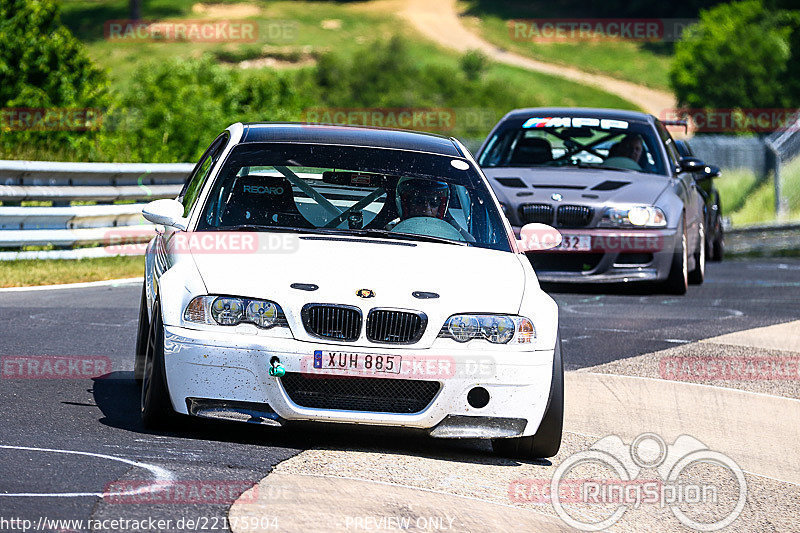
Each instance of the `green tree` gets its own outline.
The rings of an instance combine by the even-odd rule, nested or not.
[[[489,65],[489,58],[484,53],[479,50],[471,50],[460,57],[459,65],[469,80],[475,80],[481,77],[487,69]]]
[[[118,98],[115,106],[109,113],[108,129],[104,131],[98,147],[99,153],[125,153],[124,158],[135,161],[164,162],[195,161],[217,134],[233,123],[275,120],[299,120],[303,109],[311,104],[301,82],[297,84],[295,73],[270,70],[250,73],[218,65],[207,55],[201,59],[184,60],[180,59],[145,64],[135,71],[132,82]]]
[[[0,0],[0,107],[31,107],[100,106],[106,103],[107,87],[104,73],[91,62],[82,45],[61,22],[57,3],[53,0]]]
[[[542,103],[534,86],[524,93],[514,89],[496,76],[490,76],[483,71],[489,66],[479,54],[466,54],[458,65],[426,64],[416,61],[407,43],[402,37],[394,37],[388,40],[379,40],[350,56],[343,56],[334,52],[323,55],[313,73],[313,83],[318,89],[318,106],[336,107],[395,108],[435,108],[450,114],[452,121],[434,124],[430,130],[451,135],[470,137],[485,136],[496,120],[511,108]]]
[[[798,72],[790,72],[789,63],[800,50],[791,50],[792,31],[797,32],[798,22],[797,13],[789,10],[768,9],[758,0],[746,0],[717,6],[701,13],[700,22],[688,30],[675,48],[675,55],[670,74],[670,81],[680,105],[691,108],[776,108],[797,104],[798,95],[789,89],[792,77],[798,76]]]
[[[53,0],[0,0],[0,108],[6,109],[0,122],[0,157],[25,158],[44,154],[48,157],[78,159],[97,131],[75,131],[75,128],[95,128],[101,122],[103,111],[109,100],[105,73],[96,67],[88,57],[82,45],[61,22],[57,3]],[[45,116],[48,121],[56,118],[70,121],[55,125],[41,121]]]

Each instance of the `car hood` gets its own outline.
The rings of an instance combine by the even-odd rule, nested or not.
[[[361,308],[365,319],[370,308],[389,307],[421,311],[428,315],[430,327],[440,328],[449,315],[462,312],[519,313],[527,276],[517,254],[464,246],[406,241],[316,236],[292,236],[295,248],[281,253],[214,254],[193,252],[193,258],[209,294],[235,295],[273,300],[282,306],[296,338],[311,340],[300,325],[300,309],[307,303],[327,303],[351,305]],[[415,291],[437,293],[439,298],[422,299],[412,296]],[[311,291],[289,287],[296,283],[317,285],[318,289]],[[374,297],[362,298],[356,294],[361,288],[374,291]]]
[[[557,168],[507,168],[483,168],[484,172],[489,179],[490,183],[502,202],[513,205],[520,203],[552,203],[551,194],[558,193],[562,196],[560,203],[595,205],[619,203],[630,203],[653,204],[669,184],[669,177],[660,175],[599,169]]]

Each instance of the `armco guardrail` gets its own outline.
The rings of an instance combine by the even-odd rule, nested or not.
[[[730,228],[725,231],[725,254],[738,255],[777,255],[795,253],[800,253],[800,222],[790,222],[788,223],[774,223]]]
[[[0,260],[36,258],[76,258],[141,253],[143,248],[132,243],[147,241],[152,234],[152,227],[146,224],[141,216],[142,203],[106,205],[58,205],[54,207],[24,207],[6,204],[33,200],[67,204],[72,201],[109,202],[122,199],[146,201],[177,196],[193,165],[181,164],[74,163],[0,160],[0,201],[7,205],[0,206],[0,250]],[[768,255],[800,250],[800,222],[784,224],[773,224],[727,229],[726,234],[726,250],[732,254],[755,254]],[[19,251],[20,247],[50,245],[63,249]],[[72,247],[97,243],[111,246],[72,249]]]
[[[117,163],[78,163],[23,161],[0,161],[0,202],[51,201],[61,202],[81,200],[86,201],[145,200],[175,197],[193,167],[193,164],[139,164]]]
[[[32,257],[43,258],[73,258],[97,255],[103,249],[81,250],[54,250],[17,252],[10,249],[26,246],[43,246],[50,245],[61,248],[113,241],[137,242],[148,239],[151,232],[142,228],[141,208],[147,201],[176,197],[193,167],[188,164],[75,163],[28,161],[0,161],[0,213],[0,247],[7,250],[0,253],[0,260]],[[112,202],[120,200],[141,202],[109,205],[68,205],[72,202]],[[44,201],[54,203],[53,207],[29,207],[18,205],[27,201]],[[117,253],[125,248],[118,247],[113,248]]]

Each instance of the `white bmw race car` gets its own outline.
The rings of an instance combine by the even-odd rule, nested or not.
[[[177,200],[158,200],[144,207],[145,218],[165,228],[148,244],[134,374],[142,385],[141,415],[147,427],[165,427],[178,414],[275,426],[305,421],[414,428],[440,438],[489,438],[499,454],[529,458],[554,456],[560,447],[563,412],[563,374],[556,303],[541,290],[534,272],[479,167],[459,141],[440,136],[394,130],[302,124],[235,124],[222,133],[202,156]],[[544,225],[522,227],[529,248],[556,246],[561,236]]]

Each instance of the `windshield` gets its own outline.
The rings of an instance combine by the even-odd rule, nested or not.
[[[317,145],[250,143],[236,146],[225,162],[205,204],[197,230],[229,230],[236,229],[365,235],[397,239],[441,242],[510,251],[509,239],[499,213],[478,173],[465,160],[439,155],[372,148]]]
[[[570,166],[664,174],[666,168],[660,152],[656,148],[658,144],[652,130],[647,124],[617,120],[570,117],[549,117],[543,118],[531,117],[519,127],[501,128],[493,134],[477,161],[483,167],[559,167]]]

